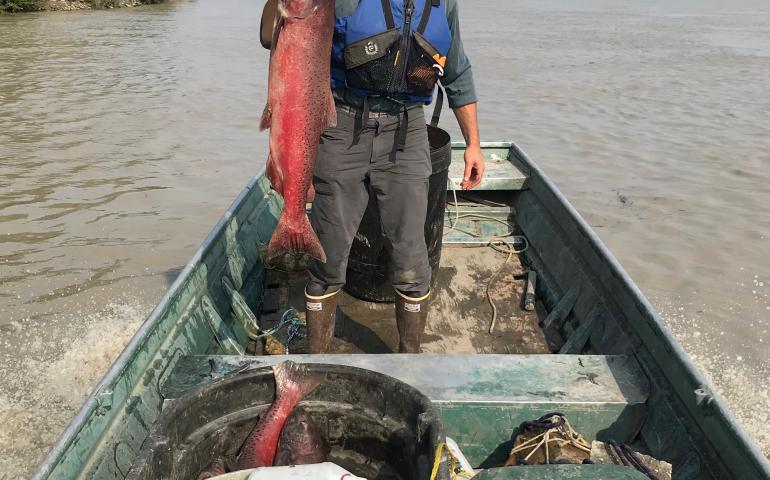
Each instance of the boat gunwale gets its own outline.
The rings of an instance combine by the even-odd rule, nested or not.
[[[126,346],[91,392],[89,396],[35,470],[32,480],[41,480],[47,478],[59,463],[66,449],[70,447],[81,430],[86,424],[87,418],[92,415],[98,406],[97,396],[116,381],[129,365],[132,357],[141,347],[145,337],[158,322],[161,315],[180,287],[188,278],[218,235],[223,232],[227,223],[264,175],[267,167],[262,165],[243,188],[223,214],[161,299],[143,322]]]
[[[600,259],[605,261],[611,272],[629,292],[635,302],[637,310],[661,341],[665,342],[667,347],[671,349],[672,355],[680,361],[684,372],[694,384],[700,385],[712,399],[708,405],[717,415],[722,417],[724,426],[748,449],[749,457],[753,457],[757,473],[766,475],[770,479],[770,461],[764,455],[755,441],[748,434],[727,406],[725,401],[711,383],[697,368],[685,350],[658,314],[636,283],[625,270],[614,255],[582,216],[539,166],[528,157],[524,150],[513,142],[510,142],[510,147],[516,156],[524,165],[538,176],[547,189],[551,191],[559,202],[576,223],[579,232],[583,234]],[[659,366],[668,382],[673,385],[673,381],[669,376],[669,370]],[[452,142],[452,148],[461,148],[465,146],[465,142]],[[674,388],[673,395],[680,397],[678,391]],[[649,347],[645,342],[641,342],[641,348]],[[685,399],[679,397],[685,405],[690,405]],[[531,182],[534,175],[529,174]]]

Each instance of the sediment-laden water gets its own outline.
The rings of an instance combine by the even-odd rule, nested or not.
[[[256,32],[261,2],[202,0],[123,10],[0,16],[0,378],[0,479],[26,477],[230,202],[265,159],[267,136],[256,129],[265,98],[267,52],[259,47]],[[770,213],[770,8],[762,1],[742,0],[727,7],[715,2],[605,2],[461,0],[464,41],[476,73],[483,139],[514,139],[543,167],[604,240],[655,305],[702,370],[711,377],[750,433],[770,454],[770,399],[765,385],[770,373]]]

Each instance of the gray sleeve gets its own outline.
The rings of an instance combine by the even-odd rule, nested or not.
[[[477,102],[475,87],[472,73],[471,64],[465,53],[460,35],[459,16],[457,0],[446,0],[446,14],[452,36],[452,43],[447,58],[445,73],[441,80],[447,94],[449,106],[455,108]]]

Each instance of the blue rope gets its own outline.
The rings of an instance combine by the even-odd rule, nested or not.
[[[612,439],[608,443],[616,455],[625,466],[634,468],[643,473],[651,480],[659,480],[659,478],[646,466],[639,455],[627,445],[625,444],[620,445]]]
[[[301,326],[306,325],[299,317],[295,309],[291,308],[284,313],[282,317],[282,321],[290,315],[289,321],[288,319],[289,325],[287,334],[286,347],[286,354],[289,354],[289,346],[295,338],[300,339],[305,336],[301,331]]]
[[[285,326],[289,324],[289,337],[300,335],[301,337],[300,327],[304,326],[305,324],[299,317],[296,310],[293,308],[288,308],[282,315],[280,320],[276,326],[271,329],[266,331],[255,338],[263,338],[272,335],[277,332]]]

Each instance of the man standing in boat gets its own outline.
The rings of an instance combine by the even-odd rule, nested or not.
[[[395,310],[400,353],[418,353],[427,318],[430,294],[431,272],[424,234],[431,164],[426,124],[422,107],[431,102],[436,83],[441,81],[466,142],[464,178],[460,188],[471,189],[480,183],[484,170],[477,119],[476,97],[470,62],[465,54],[460,36],[457,0],[336,0],[331,83],[337,110],[337,125],[325,131],[321,138],[313,182],[315,197],[311,222],[326,253],[327,263],[311,260],[306,293],[307,321],[311,354],[330,351],[339,293],[344,285],[350,248],[371,195],[376,196],[391,263],[389,267],[391,283],[397,294]],[[273,17],[268,14],[263,18],[262,43],[270,39],[270,30],[264,19]]]

